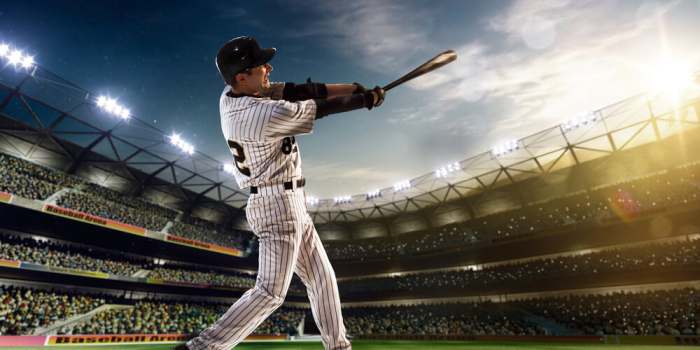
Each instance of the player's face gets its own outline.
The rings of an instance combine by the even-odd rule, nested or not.
[[[262,65],[255,67],[251,69],[251,80],[256,83],[256,85],[260,87],[259,92],[270,87],[269,75],[273,68],[271,64],[267,63]]]

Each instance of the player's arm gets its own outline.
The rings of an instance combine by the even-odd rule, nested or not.
[[[263,118],[262,122],[263,128],[262,136],[273,139],[309,133],[313,128],[314,121],[328,115],[350,111],[363,108],[371,109],[382,104],[384,97],[384,91],[378,86],[373,89],[360,94],[330,98],[318,99],[309,99],[297,102],[267,100],[258,101],[258,103],[269,105],[270,112],[267,118]]]
[[[322,99],[313,99],[316,103],[316,115],[315,119],[319,119],[331,114],[341,113],[363,108],[370,110],[374,107],[381,105],[384,99],[384,90],[377,86],[374,89],[365,91],[361,93],[355,93],[348,95]]]
[[[282,91],[281,98],[291,102],[302,101],[312,99],[322,99],[349,96],[358,93],[363,93],[367,91],[360,83],[344,84],[328,84],[312,82],[310,78],[303,84],[297,84],[289,82],[284,84]]]
[[[326,84],[327,92],[327,98],[332,98],[336,97],[349,96],[356,93],[363,93],[367,91],[364,86],[358,83],[354,83],[350,84]]]

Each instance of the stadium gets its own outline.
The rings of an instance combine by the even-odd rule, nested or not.
[[[668,91],[641,93],[581,115],[418,176],[372,192],[332,198],[307,198],[307,207],[336,271],[346,329],[356,349],[663,349],[671,346],[695,348],[700,344],[700,157],[700,86],[691,82]],[[230,165],[200,151],[178,134],[166,132],[134,115],[114,99],[94,93],[45,67],[8,42],[0,47],[0,301],[0,346],[12,349],[171,349],[212,324],[247,290],[255,286],[258,263],[258,243],[245,217],[249,192],[237,188]],[[304,285],[295,275],[283,304],[237,349],[323,349]]]

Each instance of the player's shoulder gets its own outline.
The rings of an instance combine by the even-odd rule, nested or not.
[[[278,102],[275,100],[271,100],[270,97],[263,96],[241,95],[233,93],[230,86],[227,85],[223,90],[220,96],[220,100],[222,103],[227,102],[242,102],[250,104],[261,103],[271,103]]]

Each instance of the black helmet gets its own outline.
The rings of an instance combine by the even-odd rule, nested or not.
[[[216,65],[222,77],[227,84],[231,84],[235,75],[249,68],[255,67],[266,63],[270,61],[276,52],[276,48],[268,48],[262,49],[254,37],[241,36],[230,40],[219,49],[216,59]]]

